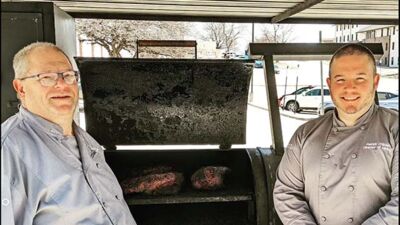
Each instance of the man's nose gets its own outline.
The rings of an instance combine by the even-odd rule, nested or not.
[[[65,81],[62,75],[59,75],[56,81],[55,87],[68,86],[68,85]]]
[[[355,84],[353,80],[347,80],[345,83],[345,87],[346,89],[350,89],[355,88]]]

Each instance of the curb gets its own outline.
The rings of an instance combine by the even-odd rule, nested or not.
[[[297,114],[289,115],[291,114],[282,113],[281,109],[280,111],[281,115],[287,117],[300,120],[307,121],[314,119],[316,118],[305,118],[294,116]]]
[[[279,109],[280,115],[291,118],[300,120],[307,121],[317,118],[318,117],[306,118],[305,118],[294,116],[297,115],[292,112],[287,112],[280,109],[280,111]],[[267,108],[263,107],[250,103],[247,104],[249,105],[256,108],[267,111],[270,111]],[[292,114],[294,115],[289,115]]]

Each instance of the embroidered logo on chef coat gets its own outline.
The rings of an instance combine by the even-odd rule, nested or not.
[[[368,150],[381,150],[390,151],[392,148],[390,144],[384,143],[366,143],[364,147],[363,148],[363,149]]]

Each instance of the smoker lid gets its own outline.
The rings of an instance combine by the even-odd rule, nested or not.
[[[246,116],[249,81],[252,73],[252,61],[227,60],[149,59],[93,58],[76,57],[76,61],[81,74],[81,83],[84,101],[84,107],[86,122],[86,129],[100,144],[111,148],[116,145],[140,145],[147,144],[151,145],[170,144],[216,144],[225,145],[245,143]]]

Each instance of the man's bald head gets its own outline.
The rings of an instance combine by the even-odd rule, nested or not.
[[[53,49],[60,52],[65,55],[71,65],[71,63],[69,59],[65,53],[58,47],[52,43],[44,42],[36,42],[26,46],[16,53],[13,60],[13,67],[15,75],[15,79],[20,78],[22,78],[29,70],[29,57],[31,53],[38,49]]]

